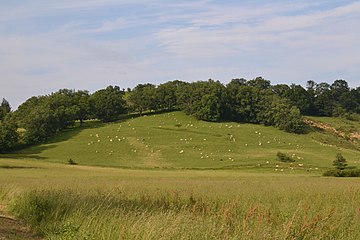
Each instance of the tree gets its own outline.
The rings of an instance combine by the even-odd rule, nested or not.
[[[139,84],[129,93],[130,95],[128,99],[130,105],[133,110],[138,111],[141,116],[143,112],[147,110],[157,110],[159,107],[159,100],[156,88],[156,86],[152,84]]]
[[[199,103],[197,104],[196,105],[196,109],[194,115],[199,119],[209,121],[216,121],[220,120],[221,114],[220,110],[221,108],[221,102],[217,95],[211,94],[205,94],[207,95],[203,95]]]
[[[2,102],[0,106],[0,121],[4,119],[5,118],[7,114],[11,112],[11,108],[9,102],[4,98],[3,97]]]
[[[269,125],[274,126],[280,129],[288,132],[297,133],[303,133],[305,128],[305,124],[298,108],[289,104],[287,99],[280,98],[274,94],[273,96],[269,95],[270,96],[265,96],[261,102],[261,106],[267,106],[258,113],[258,117],[259,122],[265,125]]]
[[[177,92],[180,87],[187,83],[177,80],[173,80],[175,81],[170,81],[163,84],[160,84],[157,88],[157,98],[159,105],[160,108],[166,110],[174,110],[179,109],[176,92]]]
[[[278,84],[273,86],[272,87],[272,91],[280,97],[285,98],[288,96],[288,91],[289,93],[290,87],[288,85],[284,84]]]
[[[346,159],[343,157],[341,153],[339,153],[336,155],[336,159],[333,161],[333,165],[336,169],[340,170],[344,170],[347,166],[348,164],[346,163]]]
[[[268,80],[266,80],[262,77],[256,77],[255,79],[251,80],[250,80],[246,83],[250,86],[255,87],[261,89],[269,89],[271,86],[271,82]]]
[[[24,126],[26,130],[25,134],[24,139],[27,144],[33,144],[40,143],[48,139],[57,132],[57,120],[54,116],[54,111],[50,109],[49,105],[43,104],[44,105],[39,105],[34,108],[27,117],[23,120]]]
[[[301,85],[291,84],[290,89],[286,92],[284,97],[290,100],[290,104],[299,108],[300,112],[303,114],[309,114],[311,111],[311,97],[309,94]]]
[[[13,117],[8,114],[5,118],[4,120],[0,121],[0,153],[5,153],[9,151],[13,148],[18,144],[19,136],[19,135],[17,131],[17,126],[15,121]]]
[[[90,96],[88,91],[84,90],[85,91],[80,90],[80,91],[75,92],[74,98],[75,102],[75,106],[77,107],[76,116],[77,120],[81,121],[80,122],[80,125],[82,125],[84,120],[89,118],[90,116]]]
[[[124,92],[120,90],[119,86],[109,86],[105,89],[102,89],[97,91],[90,96],[90,102],[93,114],[100,120],[104,122],[109,122],[114,121],[118,119],[119,115],[126,112],[126,103],[123,98]]]
[[[225,91],[225,87],[218,81],[210,79],[207,81],[201,81],[195,82],[188,84],[182,86],[177,93],[180,108],[188,114],[193,115],[199,119],[209,121],[217,121],[223,117],[223,95]]]

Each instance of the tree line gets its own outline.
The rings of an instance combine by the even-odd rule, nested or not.
[[[351,89],[345,80],[336,80],[332,84],[324,83],[307,82],[306,88],[295,84],[290,85],[283,84],[271,85],[270,81],[260,77],[251,80],[241,79],[233,79],[226,85],[210,79],[206,81],[187,82],[176,80],[157,85],[151,84],[139,84],[132,89],[121,89],[117,86],[109,86],[91,94],[85,90],[76,90],[63,89],[45,96],[33,96],[20,105],[16,111],[12,112],[8,101],[4,98],[0,106],[0,153],[7,152],[19,146],[31,145],[43,142],[56,133],[72,126],[78,121],[81,125],[85,120],[98,119],[104,122],[116,121],[121,114],[136,112],[141,115],[147,112],[154,112],[180,110],[201,120],[210,121],[231,121],[261,124],[269,126],[274,126],[285,131],[295,133],[302,133],[306,130],[302,115],[329,116],[339,116],[351,119],[358,119],[360,112],[360,87]]]

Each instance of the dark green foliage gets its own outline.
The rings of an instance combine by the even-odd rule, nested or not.
[[[187,83],[177,80],[173,81],[170,81],[166,83],[162,84],[160,84],[157,88],[157,99],[159,106],[160,109],[165,110],[176,110],[180,109],[178,103],[177,97],[177,93],[178,89],[182,86],[186,84]]]
[[[31,144],[43,142],[57,132],[74,125],[75,121],[79,120],[81,124],[84,120],[90,116],[89,95],[87,91],[75,91],[67,89],[61,89],[59,91],[46,96],[32,97],[22,104],[19,107],[15,114],[19,126],[26,129],[24,136],[24,142],[27,144]]]
[[[286,93],[285,97],[289,100],[291,105],[295,106],[299,109],[302,114],[310,114],[311,112],[311,96],[302,86],[298,85],[292,84],[289,89]]]
[[[184,111],[188,114],[193,115],[199,119],[207,121],[217,121],[223,118],[223,95],[225,88],[220,82],[209,79],[208,81],[200,81],[183,85],[178,89],[177,96],[180,109]]]
[[[254,78],[256,79],[250,80],[248,81],[247,84],[249,86],[255,87],[259,89],[266,90],[264,89],[269,89],[271,86],[270,81],[268,80],[263,79],[265,78],[259,77]]]
[[[277,152],[276,156],[277,156],[280,161],[285,162],[295,162],[295,160],[289,156],[284,153],[280,152]]]
[[[209,121],[217,121],[220,119],[221,115],[220,111],[221,103],[219,98],[215,95],[212,95],[208,94],[203,96],[199,102],[195,105],[195,111],[194,116],[198,118],[199,119]]]
[[[26,130],[25,134],[24,139],[27,144],[33,144],[40,143],[46,140],[54,134],[56,133],[57,129],[56,119],[54,115],[54,111],[48,106],[44,106],[40,105],[35,107],[34,107],[27,117],[23,121],[23,126]]]
[[[124,99],[123,100],[124,93],[118,86],[112,87],[114,86],[108,86],[107,88],[99,90],[92,94],[90,98],[90,102],[94,116],[100,120],[104,122],[109,122],[117,120],[120,114],[126,113],[126,103]]]
[[[5,119],[6,115],[11,112],[11,108],[9,102],[5,99],[3,97],[0,107],[0,121],[4,119]]]
[[[339,153],[336,155],[336,159],[333,161],[333,165],[336,169],[340,170],[344,170],[347,166],[348,165],[345,158],[343,157],[341,153]]]
[[[150,110],[154,110],[155,111],[159,109],[160,105],[160,101],[157,92],[156,86],[152,84],[138,84],[131,92],[129,98],[129,105],[130,109],[134,111],[138,111],[141,116],[144,111]],[[163,87],[162,90],[164,90]],[[169,94],[171,94],[170,91]],[[169,104],[171,103],[166,103]]]
[[[17,125],[13,117],[8,114],[7,115],[4,120],[0,121],[0,153],[4,153],[8,152],[12,149],[18,144],[19,136],[19,135],[17,131]]]
[[[336,169],[332,169],[323,173],[323,176],[343,177],[360,177],[360,169],[348,169],[342,170]]]
[[[251,86],[244,81],[240,83],[236,80],[229,83],[226,88],[226,100],[224,100],[226,108],[226,118],[231,120],[244,122],[259,123],[266,125],[278,127],[278,128],[289,132],[300,133],[304,133],[305,126],[302,117],[298,108],[290,104],[289,101],[274,93],[273,89],[262,88],[255,86]],[[278,93],[285,92],[290,89],[283,86],[278,85],[275,89]]]
[[[70,158],[68,161],[68,164],[73,165],[77,165],[76,161]]]

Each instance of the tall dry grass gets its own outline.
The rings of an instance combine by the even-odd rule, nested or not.
[[[263,182],[252,182],[249,177],[247,184],[235,181],[230,184],[233,188],[237,182],[239,189],[229,192],[227,186],[220,191],[222,182],[202,181],[203,187],[210,192],[201,191],[201,186],[194,182],[186,182],[194,185],[190,191],[178,190],[185,187],[179,183],[169,187],[155,189],[146,187],[146,179],[142,188],[136,185],[136,189],[113,187],[101,189],[72,187],[41,190],[34,190],[15,193],[3,187],[0,191],[2,196],[12,197],[17,196],[12,203],[13,212],[19,217],[23,219],[49,239],[360,239],[360,188],[355,181],[334,182],[333,186],[321,178],[306,179],[302,182],[300,178],[286,178],[281,180],[266,176]],[[211,188],[217,192],[211,192]]]

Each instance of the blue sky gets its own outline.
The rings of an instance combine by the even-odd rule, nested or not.
[[[1,80],[0,97],[5,97],[15,108],[29,97],[51,93],[61,88],[97,90],[111,84],[126,88],[149,82],[157,84],[176,79],[187,81],[206,80],[210,78],[226,83],[233,78],[242,77],[249,79],[262,76],[274,83],[295,83],[305,85],[306,81],[311,79],[317,82],[332,82],[337,79],[345,79],[353,87],[360,86],[360,1],[335,0],[303,1],[277,0],[273,1],[255,0],[236,1],[232,0],[185,0],[181,1],[149,0],[65,0],[58,1],[40,0],[0,0],[0,66]]]

